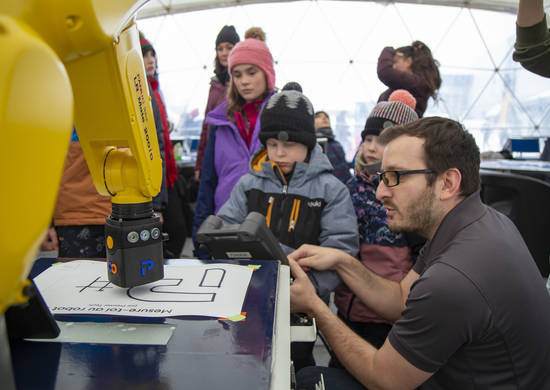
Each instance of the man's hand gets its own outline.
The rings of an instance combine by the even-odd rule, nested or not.
[[[297,261],[301,268],[307,271],[313,269],[320,271],[331,270],[336,270],[337,265],[344,261],[346,258],[351,257],[346,253],[337,249],[304,244],[295,251],[288,255],[288,258]]]
[[[55,229],[52,227],[50,228],[49,228],[45,236],[43,241],[40,246],[40,250],[43,251],[52,251],[57,250],[59,249],[58,240],[57,234]]]
[[[290,296],[291,312],[300,312],[309,314],[310,316],[314,316],[315,309],[314,311],[315,304],[319,304],[319,302],[324,305],[323,301],[317,296],[315,289],[306,273],[302,269],[294,259],[289,259],[290,269],[294,280],[290,288]]]

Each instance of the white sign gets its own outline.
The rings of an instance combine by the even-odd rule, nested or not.
[[[240,315],[253,270],[245,266],[229,264],[216,264],[185,266],[173,265],[164,265],[165,276],[163,280],[132,288],[121,288],[109,282],[107,276],[107,265],[103,262],[84,260],[78,260],[53,266],[37,276],[34,280],[52,314],[100,314],[147,317],[164,317],[190,315],[218,317],[230,317]]]

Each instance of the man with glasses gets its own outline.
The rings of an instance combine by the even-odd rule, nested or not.
[[[550,371],[547,366],[550,356],[550,299],[538,270],[520,234],[508,218],[480,202],[479,150],[472,136],[456,121],[432,116],[403,126],[390,127],[381,134],[381,140],[385,145],[377,197],[386,207],[388,228],[396,232],[417,232],[428,240],[414,267],[399,284],[379,277],[354,258],[338,250],[304,245],[290,256],[294,282],[291,288],[292,311],[306,312],[313,318],[347,371],[316,367],[303,369],[297,376],[299,389],[313,389],[322,371],[326,388],[369,389],[414,389],[421,385],[423,389],[550,389]],[[371,310],[395,323],[383,346],[377,350],[351,331],[318,298],[302,268],[336,271],[348,286]]]

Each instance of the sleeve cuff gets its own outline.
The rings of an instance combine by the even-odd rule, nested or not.
[[[526,27],[522,27],[516,24],[516,44],[522,46],[528,45],[545,40],[550,33],[549,33],[545,14],[543,19],[538,23],[532,26]]]

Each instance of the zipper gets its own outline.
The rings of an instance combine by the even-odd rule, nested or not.
[[[294,199],[293,203],[293,207],[291,213],[288,230],[288,232],[294,231],[298,219],[299,211],[301,200],[299,199]]]
[[[268,208],[266,217],[266,221],[267,227],[270,227],[272,210],[274,203],[274,197],[272,196],[270,196],[268,200],[269,205]]]
[[[272,162],[271,164],[274,171],[276,177],[278,178],[282,185],[282,192],[283,196],[280,202],[280,211],[284,210],[284,206],[288,189],[288,183],[287,183],[283,173],[278,165]],[[276,231],[282,233],[282,226],[283,218],[279,218],[278,220],[277,227]]]

